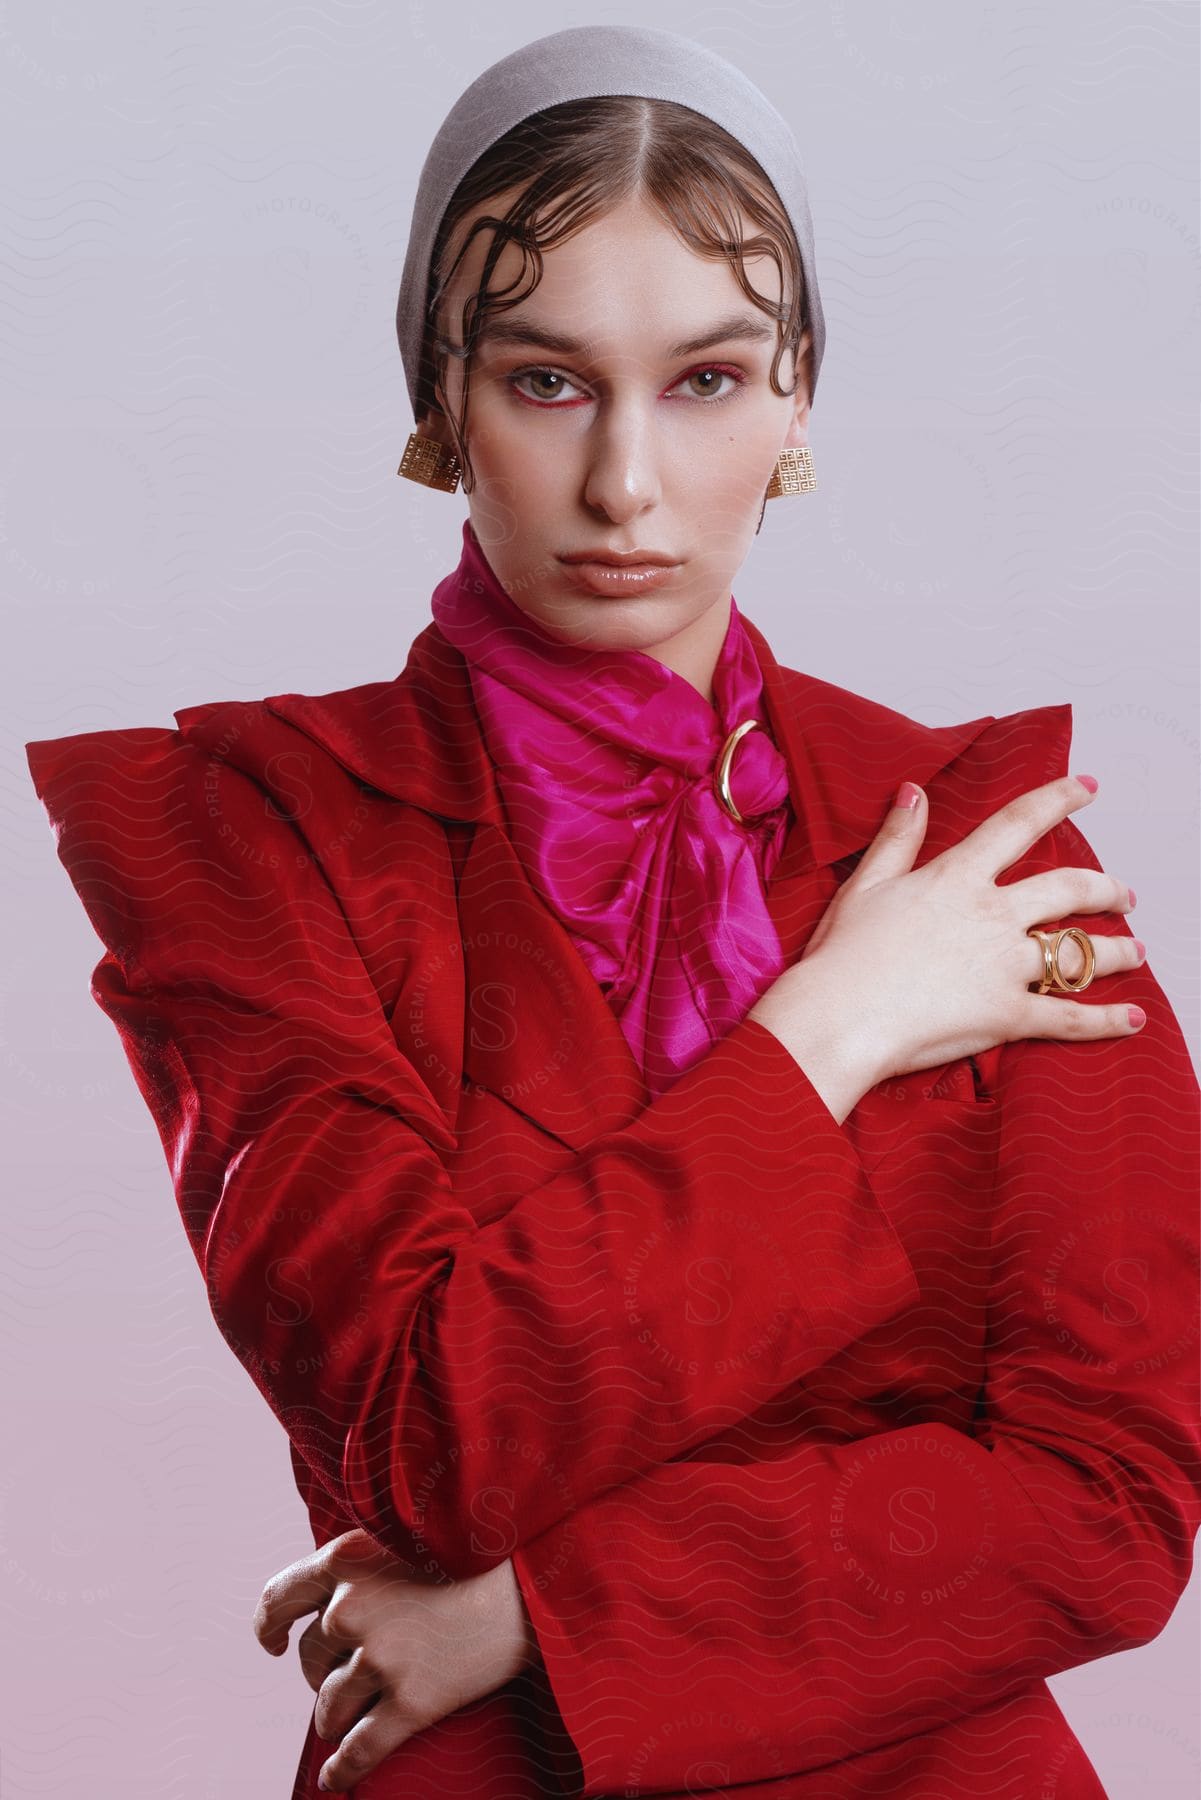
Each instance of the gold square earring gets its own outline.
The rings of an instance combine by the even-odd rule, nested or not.
[[[453,493],[457,488],[462,471],[462,466],[456,450],[433,439],[427,438],[414,431],[408,438],[397,473],[426,486]]]
[[[807,445],[797,448],[786,448],[779,453],[775,468],[766,490],[765,499],[811,491],[816,488],[811,448]]]

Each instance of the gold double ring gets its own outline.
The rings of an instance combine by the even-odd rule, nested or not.
[[[1095,970],[1095,951],[1090,935],[1078,928],[1063,928],[1053,933],[1046,932],[1037,927],[1028,928],[1026,935],[1036,939],[1041,945],[1044,961],[1044,973],[1037,987],[1038,994],[1044,994],[1053,988],[1065,992],[1081,992],[1091,984]],[[1060,970],[1058,961],[1060,946],[1067,937],[1076,941],[1084,957],[1084,968],[1080,977],[1074,981],[1069,981]]]

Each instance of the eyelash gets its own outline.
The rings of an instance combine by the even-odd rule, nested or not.
[[[676,380],[674,387],[698,374],[713,372],[728,376],[735,382],[734,387],[714,397],[691,396],[695,402],[707,407],[719,405],[733,398],[746,380],[744,372],[728,365],[720,364],[704,364],[687,371]],[[549,365],[536,365],[515,372],[505,377],[506,383],[520,401],[544,410],[566,410],[568,404],[558,400],[539,400],[520,392],[514,384],[534,374],[549,374],[562,377],[566,382],[571,380],[562,371]]]

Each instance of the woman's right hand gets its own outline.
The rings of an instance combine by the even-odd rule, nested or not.
[[[927,798],[920,789],[913,809],[895,805],[850,877],[840,886],[797,963],[786,970],[749,1011],[787,1044],[807,1072],[838,1071],[827,1098],[840,1118],[876,1083],[1022,1038],[1080,1039],[1132,1035],[1126,1003],[1087,1005],[1029,989],[1043,976],[1043,950],[1026,930],[1072,914],[1127,912],[1133,903],[1127,884],[1088,867],[1063,867],[1000,886],[994,880],[1045,833],[1094,796],[1076,777],[1065,777],[1024,793],[989,817],[959,843],[915,870],[928,820]],[[1095,978],[1137,966],[1141,953],[1128,936],[1095,937]],[[1078,946],[1068,939],[1061,954],[1061,968],[1071,981],[1084,967]]]

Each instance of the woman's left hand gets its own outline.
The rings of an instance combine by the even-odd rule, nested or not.
[[[344,1793],[414,1734],[513,1679],[538,1653],[510,1560],[479,1576],[438,1586],[420,1578],[412,1566],[382,1549],[366,1532],[354,1528],[274,1575],[265,1585],[253,1618],[253,1629],[263,1647],[278,1655],[287,1650],[289,1625],[315,1608],[319,1614],[298,1639],[302,1672],[318,1695],[313,1724],[320,1738],[343,1740],[322,1770],[322,1786]]]

